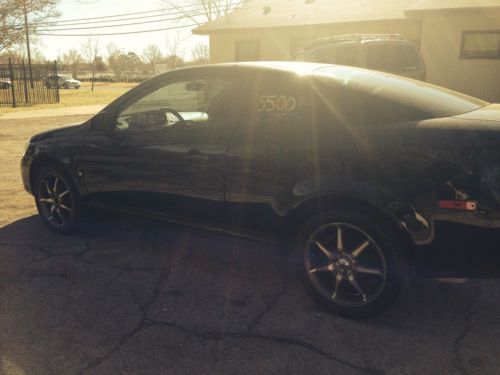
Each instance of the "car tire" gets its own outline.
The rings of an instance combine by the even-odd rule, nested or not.
[[[69,86],[66,84],[64,84],[62,85],[63,89],[69,89]]]
[[[346,318],[355,319],[368,318],[382,313],[394,303],[408,283],[410,273],[408,247],[404,238],[393,224],[382,215],[373,213],[368,210],[342,208],[314,215],[303,224],[296,240],[295,263],[303,277],[306,289],[320,304],[331,312]]]
[[[75,186],[68,174],[61,166],[53,165],[48,165],[41,168],[36,175],[34,183],[33,191],[38,212],[45,224],[52,230],[59,233],[68,233],[73,231],[78,225],[81,219],[82,213],[82,208],[81,199]]]

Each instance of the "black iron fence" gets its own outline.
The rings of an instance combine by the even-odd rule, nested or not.
[[[57,75],[57,63],[43,64],[33,64],[29,66],[23,63],[19,64],[12,64],[9,60],[9,64],[0,64],[0,107],[14,107],[26,104],[40,104],[55,103],[59,102],[59,90],[57,86],[51,85],[47,87],[47,78],[53,76]]]

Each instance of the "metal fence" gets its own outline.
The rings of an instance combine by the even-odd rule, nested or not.
[[[59,102],[59,90],[57,86],[48,88],[46,83],[48,77],[57,75],[57,63],[43,64],[33,64],[29,66],[23,63],[19,64],[12,64],[9,59],[9,64],[0,64],[0,107],[14,107],[27,104],[40,104],[55,103]]]

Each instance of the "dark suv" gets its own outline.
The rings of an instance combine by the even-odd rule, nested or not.
[[[330,37],[316,40],[307,45],[303,50],[296,53],[294,57],[294,61],[303,61],[352,66],[382,71],[424,81],[426,77],[426,70],[423,58],[415,44],[398,34],[355,34]]]
[[[84,204],[263,239],[290,238],[308,289],[321,303],[336,313],[350,317],[365,317],[381,312],[395,300],[409,275],[410,244],[426,244],[434,239],[434,222],[440,220],[500,228],[500,107],[480,100],[421,82],[363,69],[307,63],[280,63],[276,62],[211,65],[173,71],[151,79],[130,91],[85,123],[32,136],[22,162],[22,175],[26,190],[34,195],[40,216],[51,229],[62,233],[74,229],[80,219]]]

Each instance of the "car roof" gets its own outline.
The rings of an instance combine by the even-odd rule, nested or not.
[[[278,71],[298,74],[301,75],[305,75],[310,74],[316,70],[326,66],[330,66],[332,65],[308,62],[288,61],[257,61],[255,62],[238,62],[222,63],[202,65],[182,68],[167,72],[160,75],[158,77],[171,75],[173,73],[180,73],[194,71],[217,71],[221,70],[234,71],[252,71],[256,72],[261,71]]]

